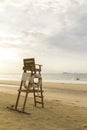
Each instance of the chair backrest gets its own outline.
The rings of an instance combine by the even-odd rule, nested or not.
[[[27,71],[35,71],[35,59],[34,58],[31,58],[27,59],[22,60],[24,61],[24,65],[23,70],[25,71],[29,70]]]

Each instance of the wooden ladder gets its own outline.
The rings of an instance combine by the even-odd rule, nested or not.
[[[33,89],[34,93],[34,103],[36,108],[37,104],[41,104],[43,109],[44,107],[43,94],[42,85],[43,84],[41,84],[38,90],[34,87]]]

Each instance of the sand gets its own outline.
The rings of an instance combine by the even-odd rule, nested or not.
[[[49,83],[43,83],[44,95],[45,108],[35,108],[33,102],[33,96],[31,93],[28,97],[28,101],[27,102],[25,111],[31,114],[29,115],[23,114],[18,112],[7,109],[7,106],[10,106],[15,104],[18,92],[17,91],[19,87],[20,83],[20,81],[0,81],[1,85],[0,86],[0,130],[87,130],[87,85],[75,84],[69,84]],[[20,106],[22,106],[23,96],[22,96],[20,104]],[[3,83],[8,84],[8,86],[3,85]]]

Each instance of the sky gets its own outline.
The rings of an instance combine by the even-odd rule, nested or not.
[[[0,73],[19,73],[23,71],[22,69],[23,65],[23,59],[26,58],[35,58],[36,63],[43,65],[42,68],[42,72],[45,73],[49,73],[70,72],[74,72],[87,73],[87,1],[85,0],[0,0]]]

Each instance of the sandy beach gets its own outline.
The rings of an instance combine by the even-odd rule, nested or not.
[[[62,83],[57,83],[43,82],[44,98],[44,99],[49,100],[59,100],[63,103],[71,104],[81,106],[87,107],[87,85],[85,84],[70,84],[70,83],[68,84],[64,83],[66,84]],[[18,90],[20,85],[20,81],[12,81],[4,80],[6,81],[0,80],[0,92],[5,92],[11,94],[15,94],[19,93],[16,91]],[[30,97],[32,97],[31,95],[30,93]],[[5,86],[6,85],[8,86]]]
[[[72,84],[52,83],[48,83],[44,82],[43,84],[44,96],[45,108],[35,108],[33,104],[33,95],[31,94],[29,94],[29,100],[27,101],[26,110],[27,111],[31,114],[30,115],[26,115],[18,113],[14,111],[8,110],[6,107],[16,103],[15,102],[17,97],[19,85],[20,85],[20,81],[6,81],[0,80],[0,115],[1,113],[0,120],[0,130],[20,130],[18,129],[25,130],[38,130],[36,129],[45,130],[87,130],[87,85],[79,84]],[[22,99],[23,101],[23,96]],[[21,101],[20,104],[22,103]],[[20,119],[20,123],[19,121]]]

